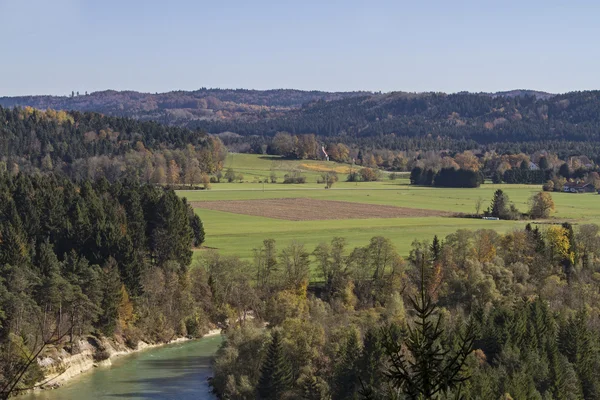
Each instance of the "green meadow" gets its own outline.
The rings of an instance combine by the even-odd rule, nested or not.
[[[476,189],[458,189],[415,187],[409,185],[408,179],[389,180],[385,174],[382,181],[353,183],[339,182],[330,189],[325,189],[323,184],[316,183],[320,170],[348,168],[347,165],[317,161],[287,161],[276,157],[239,154],[229,154],[225,168],[230,167],[244,175],[244,183],[214,183],[211,190],[179,191],[180,195],[193,202],[239,200],[254,200],[274,198],[307,198],[391,205],[400,207],[447,211],[474,214],[477,198],[483,198],[482,211],[486,209],[491,201],[494,191],[501,187],[521,211],[527,211],[529,198],[541,189],[539,185],[497,185],[487,183]],[[350,247],[366,245],[371,237],[381,235],[391,239],[401,254],[407,255],[414,240],[429,240],[435,235],[443,237],[459,229],[493,229],[504,232],[523,227],[528,221],[490,221],[479,219],[436,217],[393,218],[292,221],[209,210],[200,208],[195,209],[203,221],[206,233],[205,247],[216,249],[223,254],[238,255],[244,259],[252,259],[252,249],[259,246],[264,239],[271,238],[276,239],[279,249],[294,240],[304,243],[310,252],[319,242],[328,241],[337,236],[346,238]],[[600,223],[600,195],[594,194],[551,193],[557,209],[551,219],[542,222]],[[292,169],[304,171],[308,183],[291,185],[279,183],[256,183],[270,175],[271,171],[275,171],[279,178]]]

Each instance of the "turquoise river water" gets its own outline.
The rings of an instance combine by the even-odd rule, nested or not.
[[[85,373],[58,389],[44,391],[16,398],[24,400],[81,400],[104,399],[121,399],[136,400],[140,399],[165,400],[197,400],[214,399],[206,379],[211,376],[211,361],[222,340],[221,335],[198,340],[173,344],[155,348],[114,359],[111,367],[101,367]]]

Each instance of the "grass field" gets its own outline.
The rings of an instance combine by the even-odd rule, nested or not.
[[[340,169],[347,165],[314,161],[283,161],[275,157],[235,154],[228,157],[228,161],[235,170],[249,176],[268,177],[272,167],[280,177],[290,169],[306,170],[307,182],[302,185],[270,184],[252,183],[252,179],[245,179],[245,183],[228,183],[214,184],[210,191],[179,191],[180,195],[198,204],[196,210],[203,220],[207,239],[204,246],[217,249],[224,254],[235,254],[246,259],[252,258],[252,249],[258,247],[265,238],[275,238],[280,249],[294,239],[304,243],[310,251],[320,242],[329,241],[336,236],[345,237],[351,247],[367,244],[371,237],[381,235],[391,239],[401,254],[408,254],[412,242],[416,239],[430,239],[435,235],[442,237],[462,228],[472,230],[490,228],[502,232],[524,226],[525,221],[487,221],[483,220],[434,216],[392,218],[307,220],[294,221],[205,209],[201,208],[204,201],[251,200],[293,198],[306,198],[320,200],[330,200],[431,210],[448,211],[454,213],[475,213],[475,202],[480,196],[486,209],[496,189],[502,188],[521,211],[527,211],[529,197],[540,190],[539,185],[503,185],[485,184],[476,189],[455,189],[416,187],[410,186],[407,179],[387,180],[377,182],[359,183],[337,182],[331,190],[315,182],[320,173],[313,170]],[[567,220],[573,223],[600,223],[600,196],[593,194],[552,193],[557,208],[552,218],[555,223]]]
[[[275,172],[279,181],[283,180],[284,175],[292,171],[302,171],[309,181],[316,182],[317,177],[323,172],[328,171],[334,171],[338,173],[341,180],[345,180],[347,175],[350,171],[352,165],[310,160],[284,160],[277,156],[244,154],[234,153],[229,153],[224,164],[224,171],[231,167],[237,173],[241,173],[244,177],[245,183],[253,182],[257,179],[263,180],[270,177],[271,173]]]

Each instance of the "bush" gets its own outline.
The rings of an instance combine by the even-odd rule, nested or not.
[[[286,184],[302,184],[306,183],[306,177],[302,175],[298,172],[294,171],[285,175],[283,183]]]
[[[548,180],[542,187],[543,191],[549,192],[554,191],[554,183],[552,180]]]
[[[360,170],[361,179],[366,182],[371,181],[377,181],[378,179],[378,171],[375,170],[367,167]]]
[[[94,353],[93,356],[94,361],[98,362],[106,360],[110,358],[110,353],[108,350],[104,349],[100,349]]]
[[[347,176],[347,182],[356,182],[360,181],[360,176],[357,172],[353,171],[354,172],[350,172]]]

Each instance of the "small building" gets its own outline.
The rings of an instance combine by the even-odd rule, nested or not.
[[[563,192],[574,193],[591,193],[597,190],[595,188],[592,184],[583,182],[568,182],[564,184],[563,188]]]

